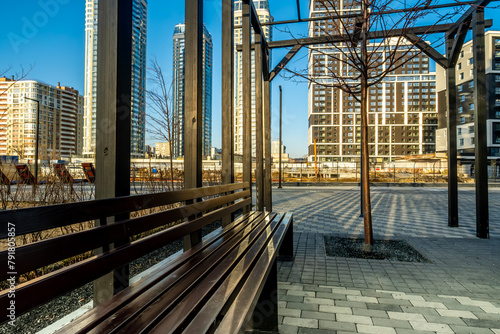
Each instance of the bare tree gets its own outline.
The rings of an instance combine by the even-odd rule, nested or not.
[[[169,156],[170,162],[170,179],[172,191],[174,188],[173,151],[174,144],[177,138],[176,134],[178,133],[180,121],[174,114],[171,104],[171,89],[172,85],[168,83],[156,58],[154,58],[151,63],[151,68],[149,69],[151,73],[151,81],[154,85],[156,87],[152,90],[147,91],[148,97],[148,104],[149,108],[148,117],[148,123],[150,126],[150,131],[154,137],[160,140],[164,140],[168,142],[170,152]]]
[[[368,92],[369,87],[380,85],[388,75],[395,74],[395,71],[422,55],[418,48],[428,36],[434,26],[448,19],[457,13],[456,8],[449,10],[444,16],[431,9],[433,0],[418,0],[411,2],[410,8],[398,1],[388,0],[362,0],[344,1],[344,6],[340,7],[340,2],[335,0],[315,0],[314,6],[322,11],[323,20],[311,23],[310,30],[315,36],[326,36],[326,45],[309,47],[309,68],[305,70],[286,70],[294,77],[298,76],[316,84],[328,88],[337,88],[353,98],[359,108],[361,131],[361,146],[363,202],[363,211],[365,235],[364,249],[370,251],[373,244],[373,239],[369,175],[369,153]],[[422,18],[430,13],[434,15],[434,24],[424,28],[416,39],[410,40],[406,37]]]

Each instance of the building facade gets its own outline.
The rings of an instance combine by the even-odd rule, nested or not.
[[[234,136],[235,154],[243,155],[243,83],[242,54],[241,52],[235,52],[235,91],[234,122]],[[261,23],[272,22],[273,18],[270,13],[268,0],[254,0],[253,2]],[[242,25],[242,0],[235,0],[234,7],[235,11],[234,15],[235,25]],[[252,138],[256,137],[255,101],[255,92],[253,89],[252,94],[251,128]],[[236,45],[242,43],[242,33],[241,29],[234,29],[234,41]],[[263,28],[265,36],[268,42],[272,40],[272,26],[264,26]],[[254,53],[252,50],[252,87],[255,87],[255,62]],[[256,148],[255,140],[252,140],[252,156],[256,156]]]
[[[83,98],[78,92],[72,88],[59,85],[53,86],[41,82],[29,80],[16,81],[5,78],[0,78],[0,92],[4,92],[0,98],[0,155],[12,155],[17,156],[21,159],[33,160],[35,156],[36,132],[37,102],[29,99],[40,101],[38,154],[40,160],[50,160],[70,157],[78,154],[78,138],[83,135],[79,131],[79,120]]]
[[[185,49],[185,24],[179,24],[175,26],[173,38],[173,107],[174,123],[179,125],[174,133],[174,157],[184,157],[184,111],[185,105],[184,100],[185,84],[185,59],[184,55]],[[203,69],[202,118],[202,155],[205,157],[210,155],[212,139],[212,88],[213,66],[213,48],[212,37],[204,25],[203,30],[203,61],[202,65]]]
[[[170,143],[168,142],[157,142],[159,143],[155,143],[155,147],[154,150],[157,157],[169,157],[170,155]]]
[[[400,67],[391,72],[380,82],[370,87],[368,91],[368,114],[370,159],[377,162],[387,162],[407,156],[423,155],[435,152],[435,132],[437,127],[436,94],[436,74],[429,72],[429,58],[417,50],[410,49],[412,45],[396,45],[396,40],[386,40],[384,50],[376,50],[374,57],[380,64],[374,71],[381,72],[386,69],[388,50],[399,58]],[[337,82],[331,79],[332,75],[343,77],[348,81],[355,82],[356,70],[342,62],[345,56],[345,46],[325,44],[309,47],[309,76],[312,80],[309,85],[309,101],[308,160],[313,162],[316,154],[318,162],[354,162],[360,159],[361,124],[360,105],[353,96],[329,84]],[[319,36],[329,33],[334,34],[332,22],[326,20],[310,24],[309,37]],[[320,1],[311,1],[310,10],[311,17],[328,15]],[[369,45],[367,50],[373,50],[375,45]],[[349,4],[345,4],[346,12]]]
[[[475,130],[474,80],[473,69],[474,64],[473,57],[473,45],[471,40],[463,45],[456,67],[457,101],[457,158],[463,162],[474,160],[475,156],[474,134]],[[487,150],[488,159],[500,159],[500,31],[487,31],[485,36],[486,90],[487,126]],[[447,151],[447,117],[446,94],[446,73],[442,68],[437,69],[439,104],[439,128],[437,132],[439,140],[437,150],[441,152]]]
[[[147,0],[133,0],[133,15],[134,19],[133,24],[132,66],[131,117],[131,156],[137,158],[144,156],[145,138],[146,81],[146,66],[147,62],[146,55],[147,23]],[[85,156],[94,156],[96,144],[96,118],[97,96],[97,58],[98,24],[98,0],[86,0],[86,22],[85,37],[86,41],[85,50],[85,95],[84,118],[83,152]]]

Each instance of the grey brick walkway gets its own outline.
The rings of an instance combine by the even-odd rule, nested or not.
[[[279,293],[280,333],[491,333],[500,334],[500,189],[490,189],[490,222],[491,240],[475,239],[474,190],[470,189],[460,190],[460,228],[447,228],[447,191],[442,188],[374,188],[372,200],[375,238],[405,239],[433,263],[412,263],[383,260],[369,260],[326,256],[323,239],[325,235],[362,236],[362,220],[359,216],[359,188],[295,188],[273,189],[274,211],[294,211],[295,258],[293,262],[280,262],[279,267]]]

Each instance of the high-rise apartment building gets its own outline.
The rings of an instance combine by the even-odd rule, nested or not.
[[[241,52],[235,52],[235,84],[236,89],[234,117],[234,132],[235,154],[243,154],[243,83],[242,54]],[[263,23],[274,21],[270,13],[268,0],[253,0],[260,22]],[[234,15],[235,25],[242,25],[242,0],[235,0],[234,7],[235,11]],[[253,139],[256,135],[255,102],[255,91],[252,91],[252,95],[251,130]],[[241,29],[235,29],[234,36],[234,40],[235,44],[242,44],[242,33]],[[268,41],[272,41],[272,26],[263,26],[265,36]],[[254,53],[252,50],[252,87],[255,87],[255,68]],[[255,143],[252,139],[252,156],[256,156],[256,148]]]
[[[475,127],[474,82],[473,68],[474,64],[473,57],[473,44],[471,40],[463,45],[456,67],[457,103],[457,156],[461,163],[474,160],[475,156]],[[485,36],[486,91],[487,127],[487,151],[488,159],[500,159],[500,31],[486,31]],[[446,74],[443,69],[437,68],[437,81],[439,101],[439,128],[437,132],[438,139],[437,146],[437,151],[443,152],[447,151],[447,117],[446,94]]]
[[[139,158],[144,156],[145,139],[146,77],[146,63],[147,13],[147,0],[133,0],[133,31],[132,60],[131,123],[131,156]],[[83,152],[85,156],[93,156],[95,153],[96,141],[96,119],[97,97],[97,56],[98,22],[98,0],[86,0],[86,23],[85,72],[85,94]]]
[[[369,88],[368,92],[369,156],[378,162],[385,162],[412,155],[421,155],[435,152],[435,131],[437,127],[436,96],[436,73],[429,73],[429,58],[417,50],[408,50],[412,46],[399,44],[397,48],[398,57],[405,51],[407,60],[400,59],[400,67],[393,71],[379,83]],[[314,161],[315,150],[319,162],[327,162],[342,161],[346,162],[359,161],[360,156],[361,126],[360,103],[339,88],[329,87],[317,83],[330,83],[332,72],[347,79],[355,77],[355,71],[341,61],[345,55],[341,53],[342,45],[333,46],[326,44],[309,47],[309,76],[313,79],[309,85],[309,129],[308,133],[309,161]],[[310,24],[310,36],[312,37],[334,32],[332,22],[326,20]],[[329,15],[321,1],[311,1],[311,17]],[[376,57],[380,60],[379,71],[386,69],[387,50],[381,50]],[[386,40],[388,47],[395,51],[395,40]],[[352,4],[346,2],[344,7],[347,12]],[[373,46],[369,45],[367,50],[373,50]]]
[[[185,105],[184,101],[185,85],[185,24],[179,24],[175,26],[173,38],[173,107],[174,123],[178,124],[177,130],[173,134],[174,141],[173,145],[174,157],[180,157],[184,156],[184,111]],[[212,87],[213,65],[213,48],[212,37],[204,25],[203,30],[203,54],[202,65],[203,69],[202,118],[202,155],[205,157],[210,155],[212,136]]]
[[[15,155],[23,159],[34,159],[35,151],[37,104],[34,100],[39,101],[39,142],[38,147],[39,159],[47,160],[65,158],[78,154],[78,138],[82,135],[79,131],[79,114],[83,99],[74,88],[59,85],[55,87],[41,82],[30,80],[15,81],[7,78],[0,78],[0,92],[4,92],[0,98],[0,155]]]

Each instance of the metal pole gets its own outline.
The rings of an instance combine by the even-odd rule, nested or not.
[[[302,164],[303,164],[301,161],[300,166],[300,181],[302,184]]]
[[[414,174],[413,172],[414,176],[414,183],[416,183],[416,162],[414,162],[414,172],[413,170]]]
[[[280,94],[280,109],[279,128],[279,183],[278,188],[282,188],[282,183],[281,185],[282,179],[282,156],[281,152],[282,138],[282,88],[280,84],[279,88]]]
[[[394,162],[394,176],[393,174],[394,179],[394,183],[396,183],[396,166]]]
[[[339,181],[339,165],[337,160],[337,184]]]
[[[223,0],[222,5],[222,76],[221,80],[222,84],[222,172],[222,184],[229,184],[234,183],[234,115],[233,111],[234,105],[233,99],[234,95],[234,7],[234,0]],[[232,220],[231,215],[222,218],[222,225],[226,227]]]
[[[364,207],[363,203],[364,199],[363,190],[363,153],[361,148],[360,163],[360,213],[359,217],[363,217],[364,216],[363,213],[364,212],[363,207]],[[361,145],[362,141],[362,139],[360,142]]]
[[[459,227],[458,212],[458,189],[457,166],[457,129],[456,124],[457,120],[456,101],[456,81],[455,64],[450,64],[450,67],[446,69],[447,81],[447,90],[448,94],[447,99],[448,123],[447,125],[448,147],[448,226],[453,227]],[[446,42],[448,58],[450,59],[452,49],[455,41],[454,36],[448,36]]]
[[[474,84],[475,142],[475,174],[476,196],[476,236],[480,238],[489,238],[489,219],[488,196],[488,176],[487,153],[487,124],[486,93],[485,54],[485,42],[484,9],[481,7],[477,7],[473,14],[473,53],[474,65],[473,69],[475,85]]]
[[[243,121],[242,125],[243,129],[243,182],[246,182],[250,184],[250,195],[252,192],[252,144],[251,121],[252,97],[252,83],[251,72],[252,68],[251,59],[251,18],[250,5],[244,1],[242,3],[242,71],[243,75],[242,79],[243,111]],[[245,213],[251,211],[251,205],[244,208]]]
[[[40,107],[40,101],[32,98],[26,97],[24,98],[35,102],[36,102],[37,106],[35,132],[35,142],[34,163],[34,167],[35,165],[34,172],[34,176],[38,183],[38,157],[39,151],[38,153],[39,143],[39,127]]]
[[[318,175],[317,158],[317,147],[316,143],[317,141],[318,140],[314,139],[314,153],[315,169],[315,177],[317,182]]]

